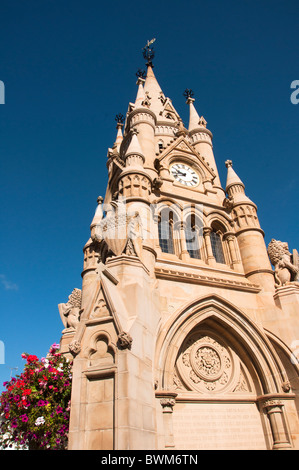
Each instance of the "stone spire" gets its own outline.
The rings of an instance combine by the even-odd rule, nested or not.
[[[211,131],[206,128],[207,122],[203,116],[199,116],[195,108],[194,103],[195,99],[193,97],[194,94],[192,90],[186,89],[183,94],[186,98],[186,102],[189,106],[189,125],[188,129],[190,138],[195,149],[199,152],[209,165],[214,172],[216,176],[214,184],[218,189],[223,196],[223,188],[222,188],[214,155],[213,150],[212,138],[213,138]]]
[[[157,118],[163,110],[163,106],[162,102],[164,95],[162,90],[154,74],[152,65],[148,63],[147,68],[147,73],[145,82],[144,87],[145,96],[148,101],[150,110],[156,114]]]
[[[91,234],[91,238],[92,240],[96,240],[98,235],[99,235],[98,228],[103,218],[103,209],[102,207],[103,199],[102,195],[97,198],[97,207],[92,221],[90,227]]]
[[[188,89],[186,89],[184,93],[184,95],[187,99],[185,103],[189,105],[189,125],[188,130],[190,131],[201,128],[206,128],[207,123],[203,116],[200,117],[197,112],[194,105],[193,91]]]
[[[231,160],[227,160],[225,163],[227,170],[226,191],[229,197],[233,197],[235,203],[240,202],[245,202],[252,203],[245,193],[245,186],[244,184],[234,170],[232,166],[233,165]]]
[[[243,187],[245,190],[245,186],[244,184],[234,170],[232,160],[227,160],[225,163],[225,164],[227,168],[227,174],[226,187],[226,191],[228,191],[231,186],[234,185],[239,185]]]
[[[264,239],[264,233],[260,226],[257,214],[257,206],[245,195],[245,185],[233,169],[231,160],[227,160],[225,164],[227,168],[227,175],[226,190],[235,232],[237,238],[244,271],[246,278],[255,284],[260,284],[265,292],[270,292],[274,291],[273,274],[270,264]]]
[[[198,114],[194,106],[194,98],[189,97],[187,100],[187,104],[189,104],[189,125],[188,129],[189,131],[194,129],[197,128],[198,128],[199,119],[200,119]]]
[[[143,73],[142,72],[138,74],[137,83],[136,83],[138,87],[137,94],[135,102],[135,109],[139,108],[139,107],[143,106],[143,105],[145,98],[144,86],[145,80],[143,76]]]
[[[119,151],[121,143],[122,143],[123,139],[123,135],[122,131],[124,118],[121,114],[118,114],[115,119],[117,122],[117,127],[116,125],[117,133],[116,140],[114,144],[114,147]]]
[[[130,166],[131,167],[143,167],[144,159],[144,157],[142,149],[140,145],[138,137],[137,138],[138,130],[134,127],[131,132],[132,135],[130,143],[125,155],[126,167]]]

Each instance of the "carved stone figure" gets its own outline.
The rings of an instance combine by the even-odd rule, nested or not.
[[[281,286],[287,284],[285,283],[293,282],[299,285],[299,268],[297,251],[295,249],[293,255],[289,252],[288,243],[272,239],[268,246],[268,254],[271,262],[274,267],[275,271],[275,281],[277,286]]]
[[[59,312],[63,323],[66,328],[71,328],[76,329],[80,319],[81,305],[81,290],[76,288],[72,292],[68,299],[68,303],[62,303],[58,305]]]

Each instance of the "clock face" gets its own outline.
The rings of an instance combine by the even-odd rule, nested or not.
[[[198,185],[199,183],[199,177],[198,173],[189,166],[183,163],[176,163],[171,166],[170,171],[175,180],[184,185],[188,187],[194,187]]]

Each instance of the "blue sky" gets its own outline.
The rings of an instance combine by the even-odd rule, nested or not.
[[[107,148],[112,146],[116,138],[115,114],[126,113],[128,105],[136,96],[136,70],[145,67],[141,51],[147,40],[156,37],[155,74],[165,95],[171,98],[175,107],[187,125],[188,109],[182,92],[187,88],[193,89],[197,111],[204,116],[214,136],[214,152],[223,185],[226,178],[225,159],[233,160],[234,168],[246,186],[246,193],[258,205],[258,213],[267,244],[272,237],[288,242],[290,249],[299,248],[298,231],[298,180],[299,106],[291,103],[291,82],[299,79],[298,9],[295,0],[275,1],[218,1],[200,2],[196,0],[104,2],[92,0],[79,1],[75,0],[2,0],[0,22],[0,79],[5,85],[5,105],[0,105],[1,249],[0,285],[1,305],[0,339],[5,345],[5,363],[0,365],[0,384],[23,369],[22,351],[44,356],[52,343],[59,342],[63,326],[57,308],[58,303],[65,302],[74,287],[80,288],[83,259],[82,249],[89,236],[89,228],[99,195],[104,195],[107,181],[106,168]]]

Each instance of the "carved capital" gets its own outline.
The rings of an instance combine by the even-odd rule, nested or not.
[[[203,235],[205,236],[209,236],[212,230],[212,228],[210,227],[203,227]]]
[[[235,238],[235,234],[231,232],[227,232],[223,234],[223,240],[227,240],[229,242],[233,242]]]
[[[164,414],[165,413],[171,413],[173,412],[173,408],[176,402],[176,399],[177,393],[172,391],[161,390],[156,392],[155,394],[157,398],[160,398],[160,403]]]
[[[268,412],[272,410],[272,412],[274,408],[281,408],[283,405],[281,401],[281,400],[272,398],[274,399],[268,398],[270,399],[268,399],[262,403],[262,406],[264,410],[265,408]]]
[[[163,409],[163,411],[172,412],[173,412],[173,408],[176,402],[174,398],[166,397],[168,398],[162,398],[160,399],[160,403]]]

